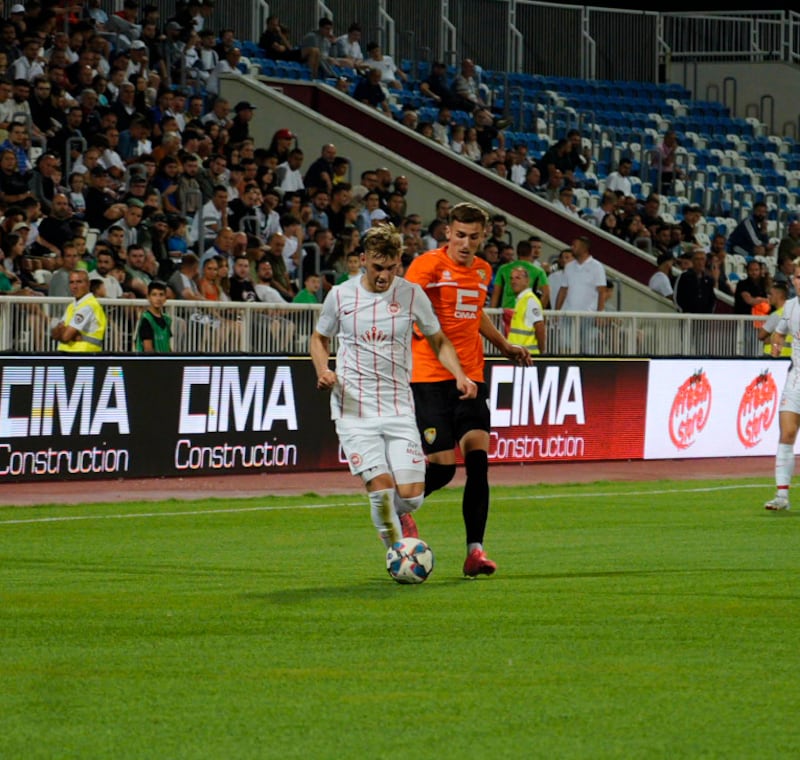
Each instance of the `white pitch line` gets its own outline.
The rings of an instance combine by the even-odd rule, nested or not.
[[[0,526],[7,525],[38,524],[78,521],[197,516],[220,514],[234,514],[252,512],[323,509],[342,507],[364,507],[363,502],[354,503],[344,502],[342,503],[323,503],[307,505],[238,507],[166,512],[140,512],[123,514],[95,515],[68,515],[8,520],[0,520]],[[551,499],[598,497],[622,497],[690,493],[712,492],[741,489],[766,488],[760,484],[741,484],[691,488],[612,492],[568,493],[539,494],[498,497],[494,501],[512,501],[516,500],[543,501]]]

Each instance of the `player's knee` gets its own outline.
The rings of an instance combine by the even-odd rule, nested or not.
[[[412,497],[396,497],[396,511],[400,514],[412,513],[421,507],[424,501],[424,496],[422,495]]]

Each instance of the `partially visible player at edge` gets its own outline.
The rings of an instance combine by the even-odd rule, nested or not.
[[[783,314],[772,334],[772,357],[780,357],[786,335],[791,335],[791,367],[786,379],[779,406],[779,441],[775,462],[776,495],[764,505],[767,510],[790,510],[789,490],[795,464],[794,447],[800,425],[800,300],[796,297],[786,300],[783,310]],[[795,265],[793,273],[793,285],[800,290],[800,265]]]
[[[425,253],[413,260],[405,275],[408,281],[419,284],[430,298],[445,335],[451,339],[465,372],[478,386],[477,397],[465,399],[459,394],[456,378],[439,363],[426,342],[420,339],[413,341],[412,387],[416,406],[417,422],[428,461],[425,483],[425,496],[447,485],[456,473],[456,444],[462,452],[466,471],[466,480],[462,500],[462,512],[466,530],[467,555],[463,568],[465,576],[492,575],[498,566],[485,555],[483,544],[489,508],[488,455],[490,436],[490,413],[485,379],[482,336],[488,339],[505,357],[525,367],[532,363],[527,348],[512,345],[493,324],[484,309],[492,274],[491,265],[476,256],[484,240],[489,218],[484,210],[470,203],[460,203],[453,207],[449,220],[446,246]]]
[[[362,266],[365,273],[334,287],[324,301],[320,318],[310,340],[310,353],[317,376],[317,389],[331,391],[331,415],[352,474],[362,478],[370,501],[372,521],[387,548],[404,536],[418,537],[412,514],[424,501],[425,460],[415,422],[413,396],[410,386],[412,336],[415,322],[424,336],[432,358],[446,366],[461,399],[474,399],[478,389],[460,365],[456,351],[443,332],[429,300],[421,288],[397,276],[401,263],[402,237],[392,225],[382,225],[368,230],[363,240]],[[335,335],[338,341],[335,371],[329,368],[330,340]]]

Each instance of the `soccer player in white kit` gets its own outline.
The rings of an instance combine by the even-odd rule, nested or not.
[[[424,501],[425,459],[415,418],[413,395],[410,386],[412,333],[415,324],[428,341],[443,366],[454,375],[463,398],[475,398],[478,386],[465,375],[451,341],[445,336],[431,304],[421,287],[397,276],[401,265],[402,237],[392,225],[382,225],[368,230],[363,240],[362,265],[365,273],[333,288],[324,300],[321,315],[310,341],[310,354],[317,376],[317,389],[331,390],[331,415],[352,474],[361,477],[368,493],[372,520],[387,548],[404,535],[416,537],[416,526],[411,515]],[[337,338],[336,370],[329,369],[331,338]]]
[[[792,336],[791,365],[779,404],[779,424],[780,434],[775,466],[776,496],[764,504],[766,510],[790,510],[789,491],[795,463],[794,447],[800,425],[800,300],[795,297],[786,301],[782,315],[772,335],[772,357],[779,357],[787,334]],[[793,273],[793,284],[800,289],[800,265],[796,264]]]

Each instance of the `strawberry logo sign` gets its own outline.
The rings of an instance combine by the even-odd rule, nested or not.
[[[751,381],[745,389],[740,402],[737,417],[737,434],[743,445],[748,448],[756,446],[761,440],[763,433],[770,428],[776,414],[778,398],[778,389],[774,379],[768,371],[764,371]]]
[[[680,449],[687,449],[693,444],[707,423],[710,412],[712,397],[711,385],[706,374],[702,370],[698,370],[683,382],[676,392],[669,415],[669,435],[675,446]]]

